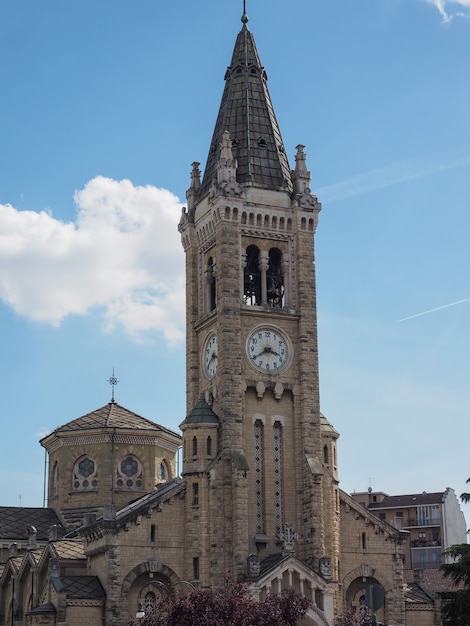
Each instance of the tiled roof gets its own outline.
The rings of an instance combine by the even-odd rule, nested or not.
[[[34,526],[37,532],[36,537],[38,541],[47,541],[49,530],[52,525],[56,525],[62,529],[59,519],[56,514],[52,509],[44,508],[22,507],[0,507],[0,525],[3,541],[16,540],[27,540],[28,536],[27,527]]]
[[[116,521],[124,521],[144,511],[157,505],[158,503],[175,496],[178,493],[186,488],[186,481],[178,477],[177,478],[162,484],[158,489],[136,500],[119,510],[116,515]]]
[[[84,554],[84,546],[81,541],[73,540],[59,540],[61,541],[56,541],[50,544],[50,548],[55,553],[58,558],[70,560],[75,559],[81,560],[86,558]]]
[[[181,425],[184,425],[198,423],[212,423],[219,424],[220,421],[216,414],[213,412],[211,408],[204,399],[201,399],[194,407],[190,413]]]
[[[54,432],[59,433],[107,428],[131,429],[136,430],[143,430],[159,432],[164,432],[175,437],[180,437],[180,435],[137,414],[114,402],[110,403],[102,407],[73,420],[58,428]]]
[[[57,613],[55,606],[50,602],[48,602],[44,604],[31,610],[31,611],[26,614],[28,615],[53,615]]]
[[[277,553],[266,556],[260,563],[260,573],[263,574],[278,565],[285,557],[283,557],[282,553]]]
[[[443,572],[439,569],[433,568],[417,570],[407,569],[404,570],[404,577],[405,583],[410,584],[414,582],[425,587],[428,590],[435,593],[440,593],[456,591],[462,587],[453,584],[452,579],[444,577]]]
[[[414,582],[410,583],[404,583],[404,594],[406,603],[417,604],[432,604],[434,600],[433,594],[429,592],[417,583]]]
[[[424,492],[419,494],[388,496],[384,498],[382,502],[378,503],[370,503],[369,508],[373,509],[384,508],[390,508],[418,506],[442,503],[445,492],[429,493]]]
[[[207,193],[216,174],[216,168],[220,153],[220,145],[223,133],[229,131],[232,142],[232,153],[238,163],[237,178],[238,183],[276,190],[286,190],[291,192],[293,188],[290,168],[267,86],[267,75],[261,64],[254,39],[245,22],[236,40],[231,63],[225,75],[226,82],[208,156],[201,187],[201,198]]]
[[[51,577],[51,582],[57,591],[64,591],[69,599],[104,599],[106,594],[97,576],[66,576],[64,577]]]
[[[339,434],[332,425],[323,414],[320,413],[320,423],[322,431],[331,433],[335,436],[339,436]]]

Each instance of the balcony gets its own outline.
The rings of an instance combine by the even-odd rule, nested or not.
[[[413,548],[434,547],[441,547],[441,543],[440,540],[433,540],[435,541],[427,540],[429,541],[417,539],[415,540],[411,540],[410,544],[412,549]]]
[[[400,520],[401,524],[402,524],[402,528],[415,527],[436,526],[440,526],[440,517],[432,517],[430,518],[419,518],[421,519],[412,518],[404,519],[398,518],[394,521]]]
[[[441,547],[411,547],[411,565],[413,569],[422,569],[439,568],[442,561],[442,551]]]

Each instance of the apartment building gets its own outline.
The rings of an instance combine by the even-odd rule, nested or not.
[[[467,542],[467,531],[465,518],[454,490],[447,487],[445,491],[439,492],[399,495],[391,496],[383,492],[375,492],[370,489],[366,492],[353,493],[352,498],[363,506],[371,511],[380,519],[387,522],[398,529],[409,532],[409,540],[405,550],[405,569],[420,569],[439,568],[446,558],[443,552],[452,545]]]

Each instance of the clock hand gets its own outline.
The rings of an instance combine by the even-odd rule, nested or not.
[[[257,355],[256,355],[252,358],[257,358],[265,354],[271,354],[275,356],[281,356],[269,346],[265,346],[261,352]]]

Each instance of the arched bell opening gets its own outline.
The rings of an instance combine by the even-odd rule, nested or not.
[[[260,305],[261,303],[261,282],[260,259],[260,251],[258,247],[254,245],[249,245],[246,250],[246,263],[244,269],[244,290],[243,299],[244,303],[251,306]]]
[[[269,252],[269,259],[266,277],[267,287],[267,303],[271,306],[280,308],[284,306],[284,279],[282,269],[282,252],[277,248],[271,248]]]

